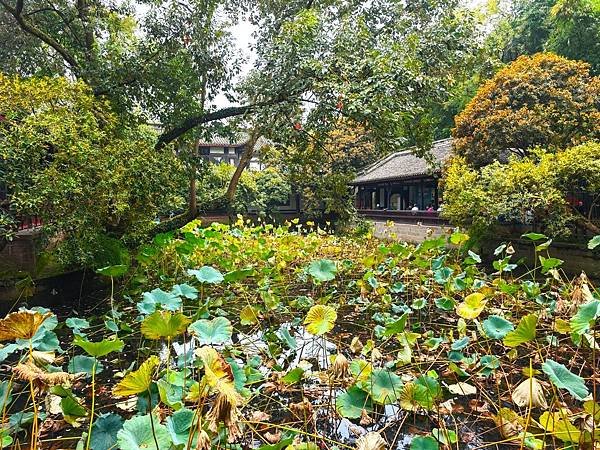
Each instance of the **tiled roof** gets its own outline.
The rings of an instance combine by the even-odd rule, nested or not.
[[[368,167],[353,180],[351,184],[366,184],[374,182],[402,179],[433,174],[440,171],[443,164],[450,155],[452,148],[452,140],[448,138],[433,143],[430,153],[433,160],[430,162],[423,158],[415,156],[412,149],[408,149],[393,153]]]
[[[243,132],[237,134],[234,139],[227,137],[221,136],[217,136],[213,137],[210,141],[200,141],[198,146],[207,147],[238,147],[246,145],[249,139],[248,133]],[[255,145],[255,150],[257,150],[267,145],[268,145],[268,140],[261,136],[257,141]]]

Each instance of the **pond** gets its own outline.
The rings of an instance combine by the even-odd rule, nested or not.
[[[104,270],[120,287],[112,294],[106,278],[83,296],[65,289],[59,303],[22,311],[0,321],[1,396],[4,411],[3,444],[35,448],[141,449],[225,448],[275,450],[353,448],[367,449],[504,448],[519,446],[533,448],[589,447],[596,437],[600,408],[596,401],[595,321],[600,313],[600,298],[587,278],[567,279],[545,248],[537,271],[524,271],[512,260],[510,244],[498,247],[493,273],[483,272],[479,255],[467,246],[468,236],[458,232],[414,246],[362,237],[337,236],[319,228],[252,226],[241,222],[232,226],[187,224],[180,232],[158,236],[137,255],[135,267]]]

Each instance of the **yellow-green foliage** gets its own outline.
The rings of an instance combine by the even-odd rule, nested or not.
[[[567,200],[568,193],[577,189],[584,189],[589,192],[600,192],[600,143],[590,142],[555,153],[537,149],[530,156],[523,158],[513,158],[507,165],[496,162],[478,170],[470,167],[463,157],[455,157],[448,166],[444,181],[444,215],[457,225],[472,226],[479,228],[489,228],[500,220],[513,223],[530,223],[534,218],[549,228],[548,233],[556,235],[569,235],[569,226],[576,221],[584,220],[576,211],[571,208]]]
[[[579,144],[585,141],[600,138],[600,78],[591,76],[588,64],[541,52],[533,56],[522,56],[499,72],[481,88],[463,112],[455,118],[456,127],[453,131],[455,151],[473,165],[480,166],[487,164],[498,158],[501,153],[509,150],[525,156],[530,148],[538,146],[556,150]]]
[[[0,125],[0,161],[5,168],[0,174],[0,182],[6,183],[10,194],[10,205],[13,215],[41,215],[50,238],[60,236],[63,250],[69,249],[67,259],[80,263],[90,263],[101,236],[108,235],[129,240],[139,240],[153,225],[152,220],[161,212],[173,207],[178,203],[176,196],[180,183],[181,166],[171,149],[158,152],[153,149],[154,135],[150,128],[119,123],[108,104],[96,99],[88,86],[80,82],[75,83],[63,78],[19,78],[0,75],[0,111],[4,117]]]

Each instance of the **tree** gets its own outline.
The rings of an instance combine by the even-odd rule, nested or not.
[[[0,76],[0,109],[2,113],[0,125],[0,184],[5,183],[8,188],[10,212],[14,215],[39,215],[42,219],[46,236],[60,242],[59,251],[66,262],[88,265],[95,264],[100,241],[110,237],[119,239],[128,244],[134,244],[145,238],[152,229],[157,216],[181,206],[182,167],[170,148],[157,153],[153,147],[155,132],[147,127],[120,124],[109,105],[96,99],[89,88],[81,82],[71,82],[64,78],[25,78]]]
[[[376,147],[364,127],[343,118],[327,136],[317,140],[309,141],[304,147],[280,146],[267,156],[267,160],[278,166],[287,176],[294,188],[301,194],[304,213],[311,217],[320,218],[325,215],[345,222],[354,216],[353,195],[348,184],[355,177],[358,170],[376,161],[385,151],[382,147]]]
[[[507,152],[512,152],[521,156],[527,156],[533,147],[538,146],[556,150],[600,137],[600,78],[591,76],[588,64],[569,60],[552,54],[538,54],[531,57],[522,56],[499,72],[489,81],[482,86],[464,111],[456,117],[456,127],[453,131],[455,152],[465,158],[469,164],[479,167],[492,162]]]
[[[600,2],[596,0],[558,0],[550,12],[550,19],[553,26],[546,45],[546,49],[571,59],[582,60],[590,63],[592,73],[600,76]]]
[[[547,234],[554,236],[569,236],[575,226],[596,234],[600,233],[600,228],[578,210],[576,205],[568,199],[575,192],[595,195],[595,208],[600,198],[600,142],[590,142],[557,152],[537,149],[524,158],[513,156],[507,164],[495,162],[478,170],[469,166],[463,157],[454,157],[446,169],[444,179],[444,206],[443,215],[454,224],[471,228],[479,232],[489,232],[501,222],[530,225],[534,220],[541,224]]]
[[[529,55],[544,51],[549,51],[571,59],[580,60],[590,63],[592,73],[596,75],[600,74],[600,3],[596,0],[518,0],[512,3],[507,19],[500,24],[502,34],[506,36],[503,51],[503,58],[505,62],[509,62],[524,54]]]
[[[273,216],[277,214],[277,206],[285,204],[291,194],[290,184],[275,167],[268,167],[260,171],[247,171],[241,172],[237,188],[232,199],[225,201],[225,195],[236,167],[225,163],[219,164],[208,164],[203,170],[199,185],[198,200],[200,207],[208,210],[228,206],[231,213],[244,213],[253,212],[263,216]]]

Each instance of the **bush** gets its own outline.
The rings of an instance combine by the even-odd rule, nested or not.
[[[88,86],[61,78],[10,78],[0,75],[0,160],[4,168],[0,176],[0,184],[5,183],[9,191],[10,210],[16,214],[41,216],[46,236],[59,243],[57,250],[63,262],[94,266],[96,248],[108,236],[119,239],[132,246],[146,238],[157,216],[179,206],[183,200],[176,194],[183,189],[182,167],[172,150],[168,148],[161,151],[154,151],[155,134],[150,128],[133,124],[120,124],[108,105],[94,98]]]
[[[454,224],[472,228],[476,231],[490,231],[499,221],[515,223],[528,224],[535,220],[541,224],[549,235],[558,236],[569,236],[573,226],[583,227],[596,235],[600,230],[567,201],[569,194],[574,191],[600,194],[600,143],[590,142],[558,152],[536,149],[527,157],[521,158],[513,157],[506,165],[496,162],[478,170],[468,166],[464,158],[459,156],[452,159],[447,168],[444,180],[444,206],[443,215]]]

